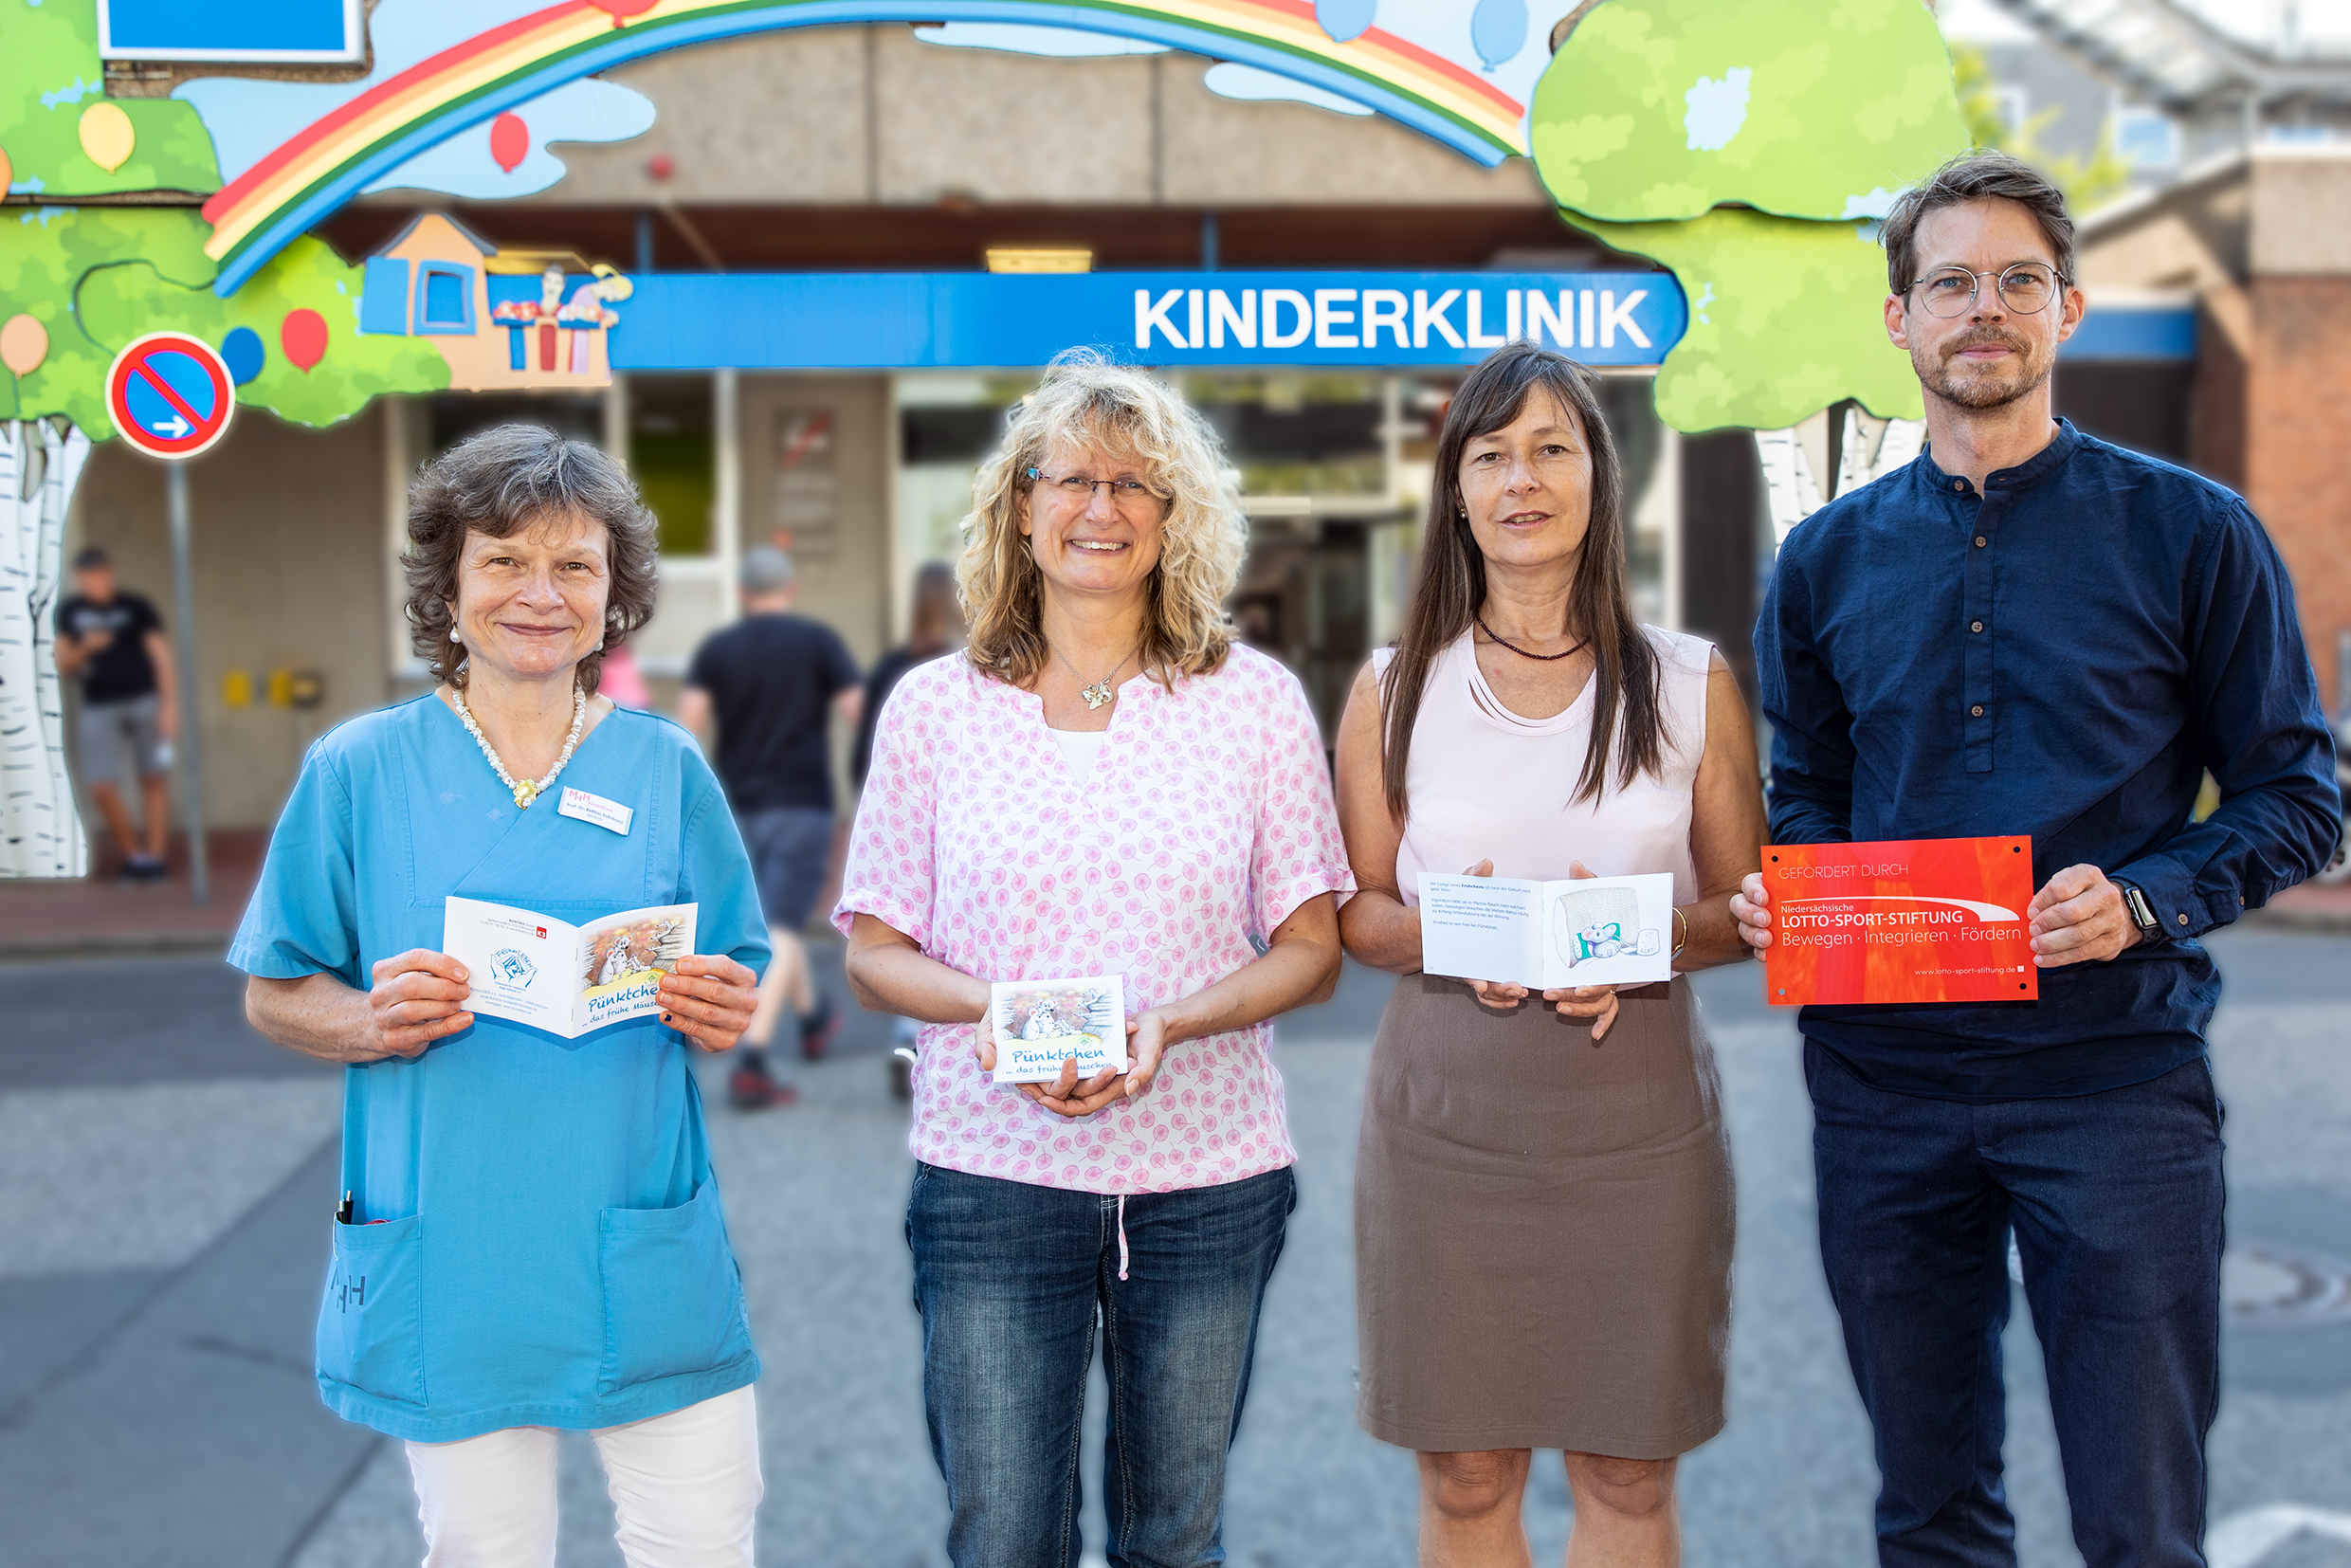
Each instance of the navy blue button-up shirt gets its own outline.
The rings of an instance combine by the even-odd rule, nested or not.
[[[2220,984],[2212,957],[2194,938],[2312,875],[2333,850],[2341,818],[2332,748],[2283,562],[2240,499],[2194,474],[2086,436],[2063,422],[2050,446],[2021,465],[1991,474],[1981,496],[1928,455],[1826,506],[1794,530],[1783,547],[1753,636],[1764,711],[1773,726],[1772,835],[1780,844],[2030,834],[2036,888],[2058,869],[2085,862],[2142,887],[2164,934],[2107,960],[2042,971],[2038,1002],[1806,1008],[1800,1027],[1867,1081],[1890,1090],[1973,1101],[2083,1094],[2147,1080],[2198,1057]],[[2205,771],[2219,783],[2221,804],[2201,823],[2191,818]]]

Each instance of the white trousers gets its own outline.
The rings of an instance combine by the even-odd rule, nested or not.
[[[747,1386],[666,1414],[592,1431],[607,1472],[617,1521],[615,1536],[629,1568],[752,1568],[755,1512],[763,1494],[754,1392]],[[519,1426],[451,1443],[407,1445],[427,1547],[425,1568],[554,1568],[557,1532],[556,1429]]]

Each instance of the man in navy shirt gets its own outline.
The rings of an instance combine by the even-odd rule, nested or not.
[[[840,1024],[836,1005],[814,985],[802,933],[830,872],[835,820],[829,728],[835,713],[853,734],[860,720],[861,672],[846,645],[831,627],[793,612],[798,592],[791,557],[770,545],[747,550],[739,566],[743,618],[705,639],[693,657],[680,702],[678,720],[700,738],[717,727],[714,764],[755,868],[774,952],[755,1015],[742,1038],[729,1080],[730,1102],[744,1111],[793,1103],[796,1092],[774,1080],[765,1051],[786,1004],[798,1014],[800,1049],[811,1060],[820,1057]]]
[[[1883,231],[1890,266],[1885,322],[1923,383],[1930,446],[1910,465],[1834,501],[1796,527],[1783,548],[1753,637],[1764,709],[1774,728],[1771,828],[1780,844],[2030,834],[2038,891],[2028,909],[2041,999],[2005,1004],[1811,1007],[1803,1011],[1824,1262],[1883,1473],[1875,1522],[1885,1565],[2015,1563],[2002,1479],[2001,1333],[2009,1315],[2011,1231],[2045,1360],[2077,1543],[2090,1568],[2202,1564],[2206,1436],[2216,1411],[2223,1192],[2220,1121],[2203,1039],[2221,984],[2199,936],[2317,871],[2336,847],[2340,819],[2332,750],[2283,562],[2240,498],[2195,475],[2094,439],[2052,417],[2050,379],[2057,347],[2082,319],[2071,224],[2057,190],[2015,158],[1981,151],[1959,158],[1899,200]],[[1773,918],[1759,876],[1732,903],[1751,944],[1768,946]],[[2208,771],[2220,804],[2200,822],[2193,811]]]

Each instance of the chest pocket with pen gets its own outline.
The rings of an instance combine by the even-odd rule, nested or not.
[[[401,1219],[362,1225],[336,1219],[333,1252],[316,1334],[317,1365],[319,1376],[382,1398],[418,1405],[427,1404],[421,1313],[422,1216],[413,1214]]]

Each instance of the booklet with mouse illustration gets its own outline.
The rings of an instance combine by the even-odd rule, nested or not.
[[[1121,975],[992,983],[988,1026],[993,1032],[995,1083],[1051,1082],[1059,1078],[1066,1061],[1075,1057],[1081,1080],[1107,1070],[1124,1071],[1129,1067]]]
[[[621,911],[575,925],[523,908],[449,896],[446,901],[443,951],[459,959],[469,971],[470,1012],[527,1025],[570,1039],[614,1023],[660,1012],[659,977],[694,950],[698,904],[687,903]]]
[[[1634,986],[1671,979],[1673,877],[1665,873],[1544,881],[1420,873],[1418,879],[1425,974],[1522,984],[1533,992],[1596,985]]]

